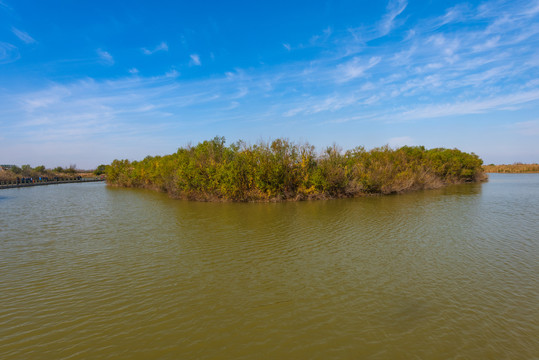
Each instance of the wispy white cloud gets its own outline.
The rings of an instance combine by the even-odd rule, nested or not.
[[[295,107],[297,108],[290,109],[286,111],[282,114],[282,116],[287,117],[291,117],[296,116],[296,115],[305,111],[305,108],[303,107]]]
[[[176,69],[172,69],[166,73],[165,76],[169,78],[175,78],[180,76],[180,74]]]
[[[169,50],[168,45],[166,42],[162,42],[152,49],[142,48],[142,52],[146,55],[151,55],[157,52],[161,51],[165,51],[165,52]]]
[[[71,91],[67,87],[55,85],[55,86],[45,90],[31,93],[30,96],[26,96],[19,100],[23,108],[26,112],[31,113],[35,111],[40,109],[49,107],[60,102],[71,95]]]
[[[529,102],[537,100],[534,92],[537,87],[530,82],[528,93],[511,84],[511,79],[528,76],[527,68],[518,64],[527,63],[533,67],[533,54],[528,49],[505,45],[506,34],[486,28],[497,18],[489,18],[481,23],[482,28],[476,25],[468,27],[464,26],[454,29],[449,33],[434,34],[417,31],[411,39],[401,43],[371,47],[367,44],[363,46],[361,55],[345,57],[331,56],[329,45],[326,54],[317,59],[298,63],[275,66],[269,71],[246,70],[238,69],[227,73],[211,85],[210,97],[206,94],[205,103],[217,103],[220,109],[225,109],[240,98],[258,99],[261,113],[271,113],[278,117],[288,117],[330,116],[340,119],[349,119],[354,112],[361,113],[362,119],[377,114],[380,119],[397,118],[401,120],[416,120],[481,113],[498,110],[519,108]],[[472,7],[453,7],[437,20],[437,24],[462,21],[477,16],[479,10]],[[158,90],[164,81],[171,94],[178,94],[179,73],[174,69],[161,77],[141,80],[149,82],[152,89]],[[349,32],[336,34],[329,29],[326,33],[339,48],[355,41]],[[188,86],[182,85],[185,90],[190,89],[195,93],[204,92],[208,83],[203,81],[190,81]],[[400,1],[388,6],[388,14],[394,14],[393,19],[404,11],[407,2]],[[185,97],[183,92],[177,106],[190,106],[201,101],[198,97]],[[190,54],[190,66],[201,66],[201,60],[199,54]],[[114,60],[110,54],[101,50],[102,61],[112,64]],[[147,89],[138,82],[133,92],[143,92]],[[525,30],[515,28],[511,31],[516,34]],[[398,109],[398,113],[391,113],[390,109]],[[174,110],[167,110],[167,114],[174,114]],[[517,50],[523,52],[516,56]]]
[[[377,65],[381,61],[381,57],[377,56],[373,56],[367,61],[359,57],[356,57],[346,63],[337,66],[338,72],[336,82],[346,82],[364,75],[367,70]]]
[[[287,43],[283,43],[283,46],[286,50],[291,51],[291,45]]]
[[[128,71],[129,73],[134,75],[139,74],[139,70],[137,68],[133,67],[134,68],[130,68]]]
[[[399,15],[404,11],[407,6],[407,0],[390,0],[387,6],[387,11],[378,25],[379,36],[384,36],[390,33],[395,26],[395,18]]]
[[[200,56],[197,54],[191,54],[190,57],[190,65],[198,66],[202,65],[201,64]]]
[[[486,39],[486,41],[482,43],[475,45],[472,49],[477,52],[480,52],[492,49],[498,45],[501,37],[500,35],[497,35],[490,38]]]
[[[18,29],[14,27],[11,28],[13,29],[11,29],[14,35],[16,36],[22,41],[27,44],[35,43],[36,41],[35,39],[31,37],[28,33]]]
[[[18,112],[20,121],[10,124],[8,128],[17,127],[29,139],[41,131],[43,136],[39,137],[40,141],[61,141],[64,136],[89,139],[96,135],[112,134],[121,131],[127,134],[140,135],[149,134],[156,129],[149,126],[148,120],[157,121],[156,127],[163,127],[171,117],[177,118],[179,113],[192,114],[193,109],[203,112],[208,103],[220,108],[224,111],[236,109],[239,105],[238,96],[247,96],[247,90],[241,88],[239,95],[227,90],[229,85],[234,86],[224,79],[190,85],[179,86],[177,82],[178,71],[173,70],[162,76],[153,78],[129,77],[112,81],[97,81],[89,79],[66,85],[56,84],[38,91],[15,94],[3,94],[0,98],[0,117],[4,118],[9,113]],[[191,118],[192,123],[196,123],[195,118]],[[176,126],[174,121],[169,126]],[[220,92],[228,94],[223,96]]]
[[[539,14],[539,1],[537,0],[533,1],[528,2],[529,6],[522,11],[522,15],[526,16],[527,17],[532,17],[538,14]]]
[[[535,101],[539,101],[539,90],[534,90],[530,91],[509,95],[500,96],[489,98],[482,98],[473,100],[450,103],[427,104],[399,113],[398,117],[402,120],[433,119],[443,117],[477,114],[489,112],[497,110],[514,110],[526,103]]]
[[[446,82],[445,81],[445,85],[451,88],[455,88],[467,86],[471,86],[476,87],[485,86],[489,84],[498,82],[503,79],[507,77],[512,76],[513,72],[513,65],[502,65],[500,66],[491,68],[484,71],[481,71],[460,76],[458,79],[453,79]]]
[[[458,4],[446,10],[443,15],[427,19],[425,19],[408,31],[408,39],[412,38],[416,35],[424,34],[429,35],[436,31],[438,31],[446,25],[448,25],[466,22],[473,17],[472,11],[467,4]]]
[[[306,114],[315,114],[320,112],[331,111],[336,111],[353,104],[358,102],[359,98],[355,95],[344,96],[340,95],[335,95],[326,98],[322,100],[317,100],[310,108],[306,110]]]
[[[312,36],[308,42],[312,45],[319,45],[324,43],[328,41],[328,39],[332,36],[333,32],[332,27],[328,27],[323,30],[321,34],[317,34]]]
[[[232,96],[232,98],[237,99],[243,98],[244,97],[249,93],[249,89],[246,87],[241,87],[236,94]]]
[[[299,115],[311,115],[326,112],[334,113],[346,108],[358,108],[356,106],[371,105],[377,102],[381,98],[377,95],[372,95],[360,91],[347,94],[335,94],[327,96],[314,96],[297,103],[291,104],[291,108],[285,110],[281,115],[285,117],[291,117]]]
[[[449,38],[442,34],[437,34],[429,37],[426,41],[426,45],[437,49],[445,61],[446,62],[451,64],[458,60],[459,58],[460,39],[456,37]]]
[[[8,43],[2,42],[0,42],[0,64],[4,64],[12,62],[17,60],[21,57],[20,56],[18,49],[13,45]]]
[[[436,24],[440,27],[447,24],[465,21],[467,16],[466,14],[470,11],[466,4],[458,4],[446,10],[445,14],[437,19]]]
[[[101,49],[98,49],[97,52],[98,55],[100,60],[102,63],[110,66],[114,64],[114,59],[112,55],[108,52]]]

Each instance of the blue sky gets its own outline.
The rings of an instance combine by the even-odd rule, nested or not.
[[[93,168],[116,158],[141,159],[148,155],[170,154],[185,145],[224,135],[229,143],[242,139],[250,143],[282,137],[315,145],[319,150],[336,142],[341,148],[413,145],[456,148],[478,154],[488,163],[539,162],[539,1],[448,2],[444,1],[235,1],[58,1],[0,0],[0,163],[63,166],[74,164],[79,168]]]

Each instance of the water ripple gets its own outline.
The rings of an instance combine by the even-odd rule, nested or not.
[[[229,358],[248,359],[262,353],[269,358],[532,358],[539,353],[539,276],[539,177],[491,177],[490,183],[393,196],[317,202],[265,204],[195,203],[171,200],[162,194],[145,191],[106,188],[98,183],[2,190],[0,220],[0,358],[5,359]]]

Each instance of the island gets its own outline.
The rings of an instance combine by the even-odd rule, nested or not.
[[[275,201],[343,198],[379,194],[393,194],[417,190],[438,188],[450,184],[485,181],[487,177],[482,167],[483,162],[475,153],[466,153],[456,149],[437,148],[427,149],[422,146],[405,146],[393,149],[387,145],[369,150],[360,146],[344,152],[336,144],[319,153],[309,143],[297,144],[282,138],[250,145],[242,140],[227,146],[224,137],[216,137],[196,145],[179,148],[176,153],[164,156],[149,156],[140,161],[116,160],[106,167],[106,177],[108,185],[113,186],[151,189],[165,192],[175,198],[203,201]]]

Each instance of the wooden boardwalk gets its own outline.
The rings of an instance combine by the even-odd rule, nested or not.
[[[106,180],[102,178],[82,178],[80,179],[71,179],[57,180],[41,181],[37,181],[30,183],[26,183],[4,182],[0,182],[0,189],[17,188],[28,187],[32,186],[53,185],[72,183],[102,182]]]

